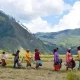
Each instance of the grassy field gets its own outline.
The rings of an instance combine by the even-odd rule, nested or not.
[[[60,58],[64,59],[63,60],[63,62],[62,67],[60,71],[54,71],[53,62],[53,55],[41,55],[41,58],[43,62],[43,66],[41,67],[37,70],[35,68],[35,64],[32,63],[32,68],[28,69],[26,67],[25,54],[20,54],[20,60],[22,61],[22,68],[20,69],[14,69],[13,66],[13,62],[14,56],[11,55],[13,54],[7,54],[8,59],[6,60],[7,62],[7,66],[5,68],[1,67],[0,68],[0,80],[76,80],[80,80],[79,76],[80,72],[80,71],[77,70],[78,65],[76,66],[75,70],[72,71],[71,69],[68,71],[66,71],[66,68],[64,64],[65,60],[65,55],[60,55]],[[77,65],[78,64],[77,61],[77,55],[75,55],[73,56],[76,61]],[[24,57],[23,62],[22,60],[23,56]],[[73,78],[74,76],[74,79]]]
[[[0,74],[1,72],[0,76],[0,80],[56,80],[60,79],[61,80],[65,80],[66,78],[66,72],[64,71],[55,72],[53,69],[52,64],[51,62],[44,62],[43,67],[38,69],[39,70],[35,70],[34,68],[34,64],[33,66],[32,64],[33,68],[29,69],[23,68],[25,69],[20,69],[6,68],[0,68]],[[25,68],[25,65],[24,66]]]
[[[80,71],[77,70],[77,69],[73,71],[70,70],[68,71],[67,72],[63,63],[63,66],[60,71],[54,71],[53,64],[53,62],[43,62],[43,66],[41,67],[37,70],[34,68],[35,66],[36,65],[32,64],[32,68],[28,69],[24,66],[26,66],[26,63],[21,64],[23,65],[22,69],[15,69],[11,66],[14,66],[12,64],[8,64],[6,68],[4,68],[0,67],[0,80],[76,80],[80,80],[79,76],[80,72]],[[74,76],[74,79],[73,78]],[[76,76],[76,79],[75,78]]]

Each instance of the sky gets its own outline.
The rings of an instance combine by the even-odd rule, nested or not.
[[[34,33],[41,32],[55,32],[64,30],[69,29],[71,29],[80,28],[80,0],[0,0],[0,10],[1,10],[7,14],[13,17],[17,20],[19,21],[28,28],[30,32]]]

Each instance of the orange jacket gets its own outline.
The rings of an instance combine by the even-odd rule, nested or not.
[[[26,60],[29,61],[31,60],[31,53],[29,52],[28,54],[26,51]]]

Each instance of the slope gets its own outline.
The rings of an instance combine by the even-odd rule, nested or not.
[[[1,49],[11,52],[15,50],[20,49],[20,47],[24,48],[25,49],[31,49],[29,50],[34,51],[35,48],[39,48],[41,50],[39,51],[45,52],[49,52],[51,51],[47,49],[47,48],[40,39],[37,38],[29,32],[27,31],[29,30],[24,29],[18,22],[17,23],[15,19],[7,15],[1,11],[0,12],[0,49]]]
[[[42,40],[43,40],[44,44],[46,41],[48,43],[57,45],[58,47],[62,47],[66,48],[71,47],[73,48],[73,52],[76,52],[74,51],[78,49],[75,48],[79,45],[80,45],[80,28],[76,28],[78,29],[68,30],[66,30],[58,32],[44,33],[38,33],[34,35],[36,36]]]

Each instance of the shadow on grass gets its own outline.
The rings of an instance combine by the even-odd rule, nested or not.
[[[4,67],[0,66],[2,68],[6,68],[17,69],[26,69],[26,68],[22,66],[23,67],[17,68],[19,67],[14,68],[13,66],[9,65],[8,65]]]
[[[66,69],[62,70],[56,71],[52,68],[40,67],[37,69],[34,68],[36,67],[32,67],[26,70],[32,70],[30,69],[37,70],[41,71],[39,70],[43,71],[41,70],[48,71],[49,71],[53,73],[56,72],[60,74],[61,73],[67,73],[68,71],[64,70]],[[22,66],[21,67],[21,68],[16,67],[16,68],[13,67],[13,65],[7,65],[4,67],[2,67],[0,64],[0,67],[5,68],[16,69],[26,69],[26,67]],[[77,72],[75,71],[77,70],[73,71],[73,72]],[[72,70],[68,70],[70,71]]]

